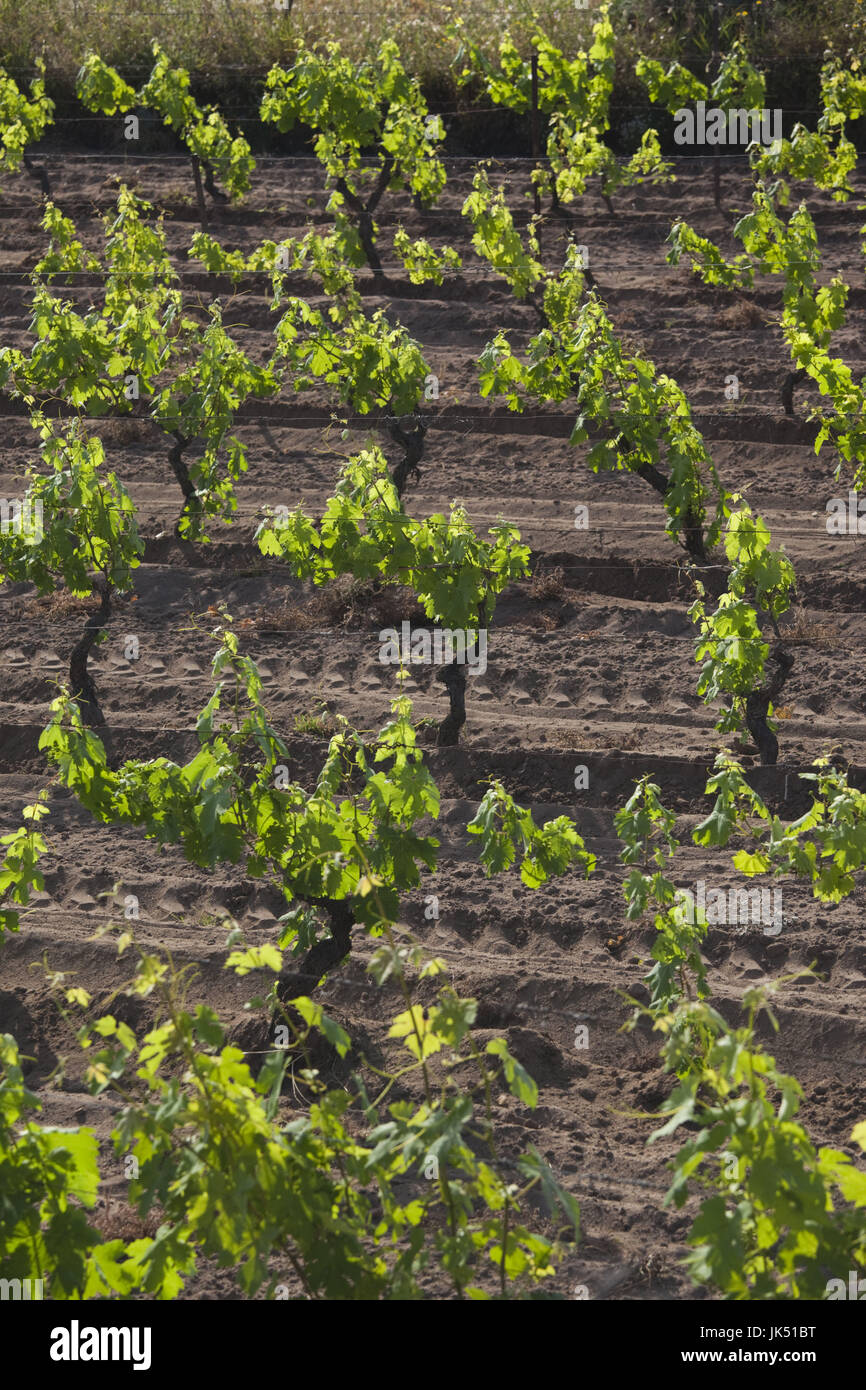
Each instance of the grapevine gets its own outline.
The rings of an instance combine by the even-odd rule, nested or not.
[[[0,68],[0,167],[8,172],[15,172],[23,166],[27,174],[38,183],[46,200],[52,195],[49,178],[44,167],[34,165],[32,157],[28,152],[28,147],[37,142],[51,123],[54,111],[54,102],[46,95],[44,63],[40,58],[37,62],[38,75],[31,81],[29,100],[4,68]]]
[[[380,450],[373,449],[349,460],[319,522],[315,522],[299,507],[283,520],[268,517],[256,531],[262,554],[285,558],[297,577],[323,584],[344,573],[412,587],[428,618],[450,630],[469,630],[477,644],[479,629],[485,629],[492,619],[496,600],[507,584],[527,575],[529,552],[515,527],[502,523],[491,529],[489,542],[477,538],[464,509],[455,503],[448,517],[437,513],[419,522],[405,514]],[[457,654],[443,674],[450,698],[450,713],[440,726],[439,741],[454,744],[465,721],[466,664]]]
[[[98,607],[88,615],[82,636],[70,653],[69,682],[88,724],[105,723],[87,661],[94,646],[103,641],[114,597],[129,592],[144,548],[136,524],[134,504],[114,473],[104,469],[105,453],[99,438],[88,437],[77,422],[67,431],[59,434],[45,419],[40,422],[42,473],[33,473],[24,501],[23,514],[32,522],[0,535],[0,576],[4,581],[25,580],[34,584],[39,594],[52,593],[62,582],[75,597],[99,599]]]
[[[255,166],[248,142],[240,135],[232,136],[229,126],[215,107],[200,108],[190,90],[189,74],[184,70],[172,67],[169,57],[155,40],[152,46],[154,64],[147,81],[137,92],[94,52],[88,55],[78,75],[77,84],[78,96],[89,110],[109,115],[131,111],[135,107],[154,110],[177,135],[189,152],[198,194],[203,231],[207,222],[201,190],[201,171],[204,175],[204,187],[215,202],[239,199],[249,190],[251,175]],[[215,185],[216,178],[228,189],[228,196]]]
[[[336,239],[346,263],[357,266],[365,262],[378,278],[383,274],[374,216],[386,192],[404,189],[412,193],[419,208],[432,206],[445,184],[446,174],[437,152],[445,131],[440,118],[430,113],[417,80],[406,73],[395,42],[384,42],[374,60],[355,65],[332,42],[324,52],[302,48],[290,69],[274,66],[267,75],[261,118],[286,133],[300,122],[314,132],[314,151],[326,172],[332,191],[328,207],[334,218]],[[362,163],[362,150],[373,150],[372,163]]]
[[[734,495],[725,533],[725,551],[731,566],[726,589],[713,612],[706,611],[704,586],[697,580],[698,597],[689,612],[699,631],[695,658],[702,663],[698,692],[707,702],[722,696],[728,701],[716,727],[724,733],[748,728],[759,749],[762,763],[773,764],[778,760],[778,740],[771,724],[772,708],[792,670],[793,657],[785,645],[777,620],[789,607],[795,580],[793,568],[783,550],[772,550],[770,533],[765,523]],[[759,624],[762,613],[770,624],[777,640],[771,651]],[[770,658],[774,669],[767,679],[766,663]]]

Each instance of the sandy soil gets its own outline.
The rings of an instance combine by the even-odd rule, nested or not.
[[[503,517],[519,526],[540,570],[562,569],[551,598],[517,584],[500,601],[489,637],[488,671],[469,682],[468,720],[459,749],[427,748],[428,764],[442,791],[441,860],[436,880],[406,899],[402,918],[451,966],[456,986],[479,999],[478,1029],[500,1032],[542,1087],[534,1114],[504,1099],[498,1111],[506,1154],[534,1142],[582,1203],[583,1238],[554,1281],[560,1293],[584,1283],[595,1299],[699,1298],[678,1266],[693,1209],[662,1211],[670,1146],[645,1147],[653,1110],[669,1091],[651,1034],[620,1032],[628,1011],[619,994],[638,989],[654,934],[651,923],[625,923],[613,816],[638,776],[651,770],[685,837],[709,807],[703,789],[718,744],[713,715],[697,698],[690,596],[655,493],[632,476],[594,477],[567,438],[574,416],[553,407],[521,419],[478,398],[473,361],[500,326],[524,343],[534,319],[472,255],[459,211],[472,166],[457,161],[440,209],[423,217],[397,198],[381,208],[382,237],[398,222],[465,252],[466,273],[441,289],[414,290],[395,272],[382,303],[420,340],[439,379],[420,478],[406,496],[415,515],[444,509],[459,496],[478,526]],[[783,817],[797,815],[806,803],[796,773],[836,743],[866,786],[866,695],[861,681],[866,625],[860,537],[828,537],[824,506],[848,487],[813,450],[809,388],[797,395],[798,419],[785,419],[777,392],[788,362],[778,329],[779,283],[767,279],[749,296],[708,291],[665,263],[665,236],[680,216],[733,252],[730,210],[749,204],[744,172],[726,170],[723,215],[713,209],[709,176],[693,164],[675,185],[617,199],[614,217],[591,196],[575,206],[574,227],[617,328],[685,387],[722,478],[761,511],[797,566],[801,610],[795,668],[784,695],[778,768],[754,768],[754,783]],[[92,668],[104,703],[112,756],[188,756],[195,746],[194,719],[211,692],[208,608],[225,601],[261,670],[273,718],[290,735],[298,766],[311,776],[325,745],[316,735],[293,733],[295,718],[325,705],[369,729],[385,717],[394,691],[392,673],[376,660],[383,615],[370,606],[346,621],[258,554],[251,537],[263,505],[319,504],[330,492],[342,455],[376,436],[368,422],[352,421],[347,443],[326,426],[335,407],[323,395],[285,396],[245,412],[238,432],[251,449],[234,528],[214,527],[212,546],[182,546],[170,535],[180,500],[159,431],[146,420],[101,422],[110,462],[137,502],[148,547],[131,600],[120,603]],[[228,865],[206,875],[132,831],[102,828],[56,787],[52,792],[45,894],[1,955],[0,1022],[34,1058],[29,1076],[51,1122],[88,1124],[107,1135],[115,1102],[89,1098],[39,965],[42,956],[102,999],[126,977],[107,942],[88,939],[116,892],[141,899],[140,939],[200,968],[196,991],[238,1027],[250,984],[225,975],[221,914],[232,913],[254,943],[273,939],[276,902]],[[715,996],[731,1018],[745,986],[815,962],[824,979],[792,985],[781,998],[775,1055],[806,1087],[805,1120],[816,1141],[843,1144],[864,1112],[866,977],[862,889],[833,909],[786,882],[782,934],[715,926],[706,946]],[[3,831],[19,824],[21,806],[51,779],[36,744],[86,608],[33,597],[27,585],[0,591],[0,783]],[[587,883],[571,875],[532,894],[511,874],[486,882],[464,829],[491,774],[543,818],[574,815],[600,867]],[[325,218],[322,184],[311,162],[262,162],[244,205],[214,214],[214,233],[238,247],[300,231],[309,216]],[[33,183],[9,177],[0,196],[0,342],[26,342],[29,270],[43,244]],[[865,300],[855,207],[811,197],[828,276],[840,269],[854,289],[836,350],[860,373],[866,365],[858,317]],[[321,994],[360,1045],[372,1045],[396,1001],[363,973],[372,944],[356,928],[356,951]],[[58,203],[97,244],[100,214],[111,209],[118,161],[68,158],[52,167]],[[166,210],[171,245],[181,253],[196,227],[184,166],[145,160],[126,167],[141,192]],[[221,291],[228,318],[251,351],[264,355],[274,320],[265,299],[190,273],[190,294]],[[6,400],[0,444],[0,493],[19,496],[34,449],[29,423]],[[681,882],[734,883],[728,858],[685,847],[677,867]],[[418,717],[443,717],[446,697],[427,671],[409,684]],[[191,1297],[235,1297],[227,1274],[205,1269],[188,1290]],[[513,207],[525,207],[525,173],[506,171]],[[563,223],[545,229],[544,252],[556,264]],[[122,1165],[105,1149],[111,1190],[123,1190]],[[424,921],[424,895],[438,893],[440,920]],[[575,504],[589,505],[590,529],[574,530]],[[725,401],[725,377],[739,376],[740,401]],[[124,659],[126,635],[139,637],[140,660]],[[589,768],[589,789],[574,791],[575,765]],[[61,1054],[72,1055],[64,1080],[50,1079]],[[577,1024],[589,1025],[589,1048],[574,1048]],[[84,284],[63,293],[85,302],[93,291]],[[102,1215],[106,1230],[121,1219],[109,1203]]]

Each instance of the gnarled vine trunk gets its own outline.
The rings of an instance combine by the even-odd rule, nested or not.
[[[44,167],[34,165],[31,156],[25,153],[22,157],[23,166],[28,175],[39,184],[43,194],[46,199],[51,198],[51,190],[49,178],[47,171]]]
[[[441,746],[452,746],[458,744],[460,730],[466,722],[465,700],[467,677],[466,663],[454,660],[447,666],[443,668],[438,678],[445,685],[449,695],[450,711],[440,724],[437,736],[437,744]]]
[[[328,919],[332,935],[328,938],[317,941],[295,967],[283,969],[278,979],[276,993],[278,999],[285,1009],[291,999],[314,994],[320,978],[339,964],[351,951],[351,933],[354,917],[350,900],[318,899],[299,895],[306,904],[322,909]],[[260,1016],[246,1020],[233,1034],[233,1041],[247,1053],[247,1061],[254,1075],[258,1075],[266,1055],[274,1050],[274,1023]]]
[[[393,159],[390,154],[385,156],[383,165],[375,185],[368,200],[365,204],[349,187],[345,179],[341,177],[336,180],[336,187],[346,204],[356,217],[359,236],[368,265],[377,279],[384,276],[383,267],[375,245],[373,215],[389,183],[393,169]]]
[[[794,416],[794,390],[808,375],[806,369],[800,369],[788,373],[783,382],[780,393],[786,415]]]
[[[224,204],[230,201],[228,195],[226,194],[216,186],[214,172],[212,166],[205,162],[203,166],[204,172],[204,188],[215,202]]]
[[[169,452],[169,463],[184,496],[184,503],[174,529],[175,536],[181,537],[181,525],[185,517],[201,510],[195,487],[190,477],[188,469],[182,455],[192,441],[179,431],[173,431],[173,436],[176,442]]]
[[[102,727],[106,722],[98,702],[95,686],[88,670],[88,657],[100,633],[105,627],[111,612],[111,589],[107,580],[100,574],[94,582],[94,591],[100,594],[100,607],[88,616],[82,636],[74,647],[70,657],[69,672],[70,690],[80,709],[83,723],[89,727]]]
[[[778,644],[769,657],[776,664],[777,670],[766,683],[747,697],[745,716],[747,727],[758,748],[762,765],[775,765],[778,760],[778,739],[768,726],[767,719],[770,704],[776,700],[789,676],[794,663],[793,655]]]
[[[690,516],[685,519],[683,530],[683,537],[686,549],[693,558],[703,561],[707,558],[703,527],[697,518]],[[670,481],[658,468],[650,464],[644,464],[634,470],[635,474],[649,483],[664,498],[670,487]]]
[[[191,156],[191,164],[199,216],[200,228],[203,234],[207,232],[208,224],[207,208],[205,203],[202,182],[200,160],[195,156]]]
[[[401,500],[410,477],[420,478],[420,461],[423,454],[427,425],[417,417],[402,417],[411,424],[405,429],[402,420],[392,419],[387,422],[388,435],[404,450],[404,458],[395,465],[391,474],[392,481]]]
[[[303,901],[324,911],[328,919],[332,936],[317,941],[294,969],[281,972],[277,987],[277,995],[282,1003],[298,995],[311,993],[323,976],[338,965],[351,951],[351,930],[355,919],[350,899],[338,900],[309,898],[303,897]]]

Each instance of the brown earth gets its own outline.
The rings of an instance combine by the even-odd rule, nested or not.
[[[710,807],[703,788],[719,742],[712,713],[697,698],[690,593],[655,494],[633,476],[592,476],[567,438],[574,416],[559,408],[514,417],[477,397],[474,359],[499,327],[523,345],[534,318],[472,254],[459,211],[472,165],[455,160],[441,208],[422,216],[398,199],[381,207],[382,238],[397,222],[464,252],[465,272],[449,285],[415,290],[394,270],[381,303],[419,339],[439,380],[420,477],[406,493],[410,512],[426,515],[461,497],[477,527],[501,517],[520,526],[538,571],[561,570],[544,588],[516,584],[501,600],[489,636],[488,671],[469,680],[468,718],[459,749],[437,749],[428,730],[428,764],[443,793],[437,876],[405,900],[403,919],[451,968],[454,985],[479,999],[478,1030],[503,1034],[542,1088],[534,1113],[504,1099],[497,1111],[506,1155],[534,1142],[582,1205],[583,1239],[552,1282],[566,1296],[583,1283],[594,1298],[659,1299],[698,1297],[679,1265],[694,1208],[662,1210],[671,1145],[645,1148],[653,1111],[670,1089],[651,1033],[620,1031],[646,968],[654,927],[625,922],[614,815],[637,777],[651,770],[685,837]],[[745,171],[726,164],[723,215],[713,210],[707,165],[690,161],[674,186],[618,198],[613,216],[592,196],[576,204],[572,221],[617,330],[682,383],[722,478],[764,515],[797,567],[800,605],[795,667],[783,697],[778,768],[754,768],[753,782],[783,818],[806,805],[796,774],[837,743],[856,772],[866,768],[866,692],[861,684],[866,631],[860,537],[828,537],[824,506],[849,486],[812,447],[808,387],[797,395],[798,419],[785,419],[777,392],[788,363],[778,328],[779,282],[767,280],[748,296],[709,291],[665,263],[665,236],[678,216],[734,252],[730,210],[750,201]],[[396,461],[395,449],[364,421],[351,421],[348,441],[327,420],[340,412],[321,395],[281,398],[249,412],[237,431],[251,450],[233,530],[214,525],[212,546],[182,546],[171,537],[180,499],[160,434],[147,420],[100,422],[110,464],[133,493],[148,546],[131,601],[120,602],[92,667],[104,705],[111,756],[190,756],[195,716],[211,692],[208,609],[225,601],[261,671],[273,719],[290,736],[299,776],[310,776],[326,747],[321,735],[293,732],[296,718],[326,707],[369,729],[383,722],[395,691],[391,669],[378,663],[379,631],[395,613],[363,604],[345,621],[340,605],[311,597],[251,543],[263,505],[319,505],[330,492],[342,456],[374,437]],[[204,874],[130,830],[98,827],[67,793],[52,790],[45,892],[3,951],[0,1022],[33,1057],[29,1077],[50,1123],[87,1123],[106,1136],[116,1102],[91,1099],[40,967],[42,958],[103,999],[128,976],[109,942],[90,935],[127,892],[140,898],[139,939],[199,968],[196,992],[238,1028],[251,987],[224,972],[225,913],[237,919],[253,944],[274,939],[278,903],[229,866]],[[814,963],[822,976],[786,987],[772,1051],[805,1087],[804,1119],[815,1141],[843,1146],[865,1109],[866,972],[861,888],[836,908],[816,903],[801,885],[784,883],[784,931],[772,939],[756,928],[711,927],[706,949],[714,995],[731,1019],[746,986]],[[3,832],[19,825],[21,807],[52,779],[36,744],[86,606],[34,598],[28,585],[7,585],[2,594],[0,753]],[[492,774],[541,819],[573,815],[600,865],[588,883],[570,875],[531,893],[513,874],[486,881],[464,828]],[[252,194],[240,208],[214,212],[214,233],[240,248],[301,231],[308,217],[325,218],[321,180],[313,161],[260,162]],[[30,269],[43,243],[33,183],[9,177],[0,196],[0,342],[25,343]],[[863,182],[848,206],[812,195],[827,277],[839,270],[853,287],[848,321],[835,346],[858,373],[866,364],[858,317],[866,300],[856,210]],[[363,1047],[372,1045],[397,1001],[363,972],[372,945],[358,928],[352,958],[321,990],[323,1002]],[[96,246],[99,215],[111,209],[118,161],[69,157],[51,166],[57,200]],[[167,213],[170,245],[182,254],[196,226],[184,165],[144,159],[123,169]],[[254,286],[237,295],[192,271],[190,294],[221,291],[229,321],[252,352],[265,356],[274,318]],[[0,492],[18,496],[35,449],[29,423],[6,404],[0,446]],[[734,884],[729,858],[685,846],[676,867],[680,883]],[[417,718],[442,718],[446,697],[428,669],[408,683]],[[229,1275],[207,1269],[188,1287],[191,1297],[236,1297]],[[496,170],[509,184],[511,206],[525,208],[526,164]],[[556,265],[566,225],[555,220],[544,231],[544,252]],[[110,1189],[123,1192],[123,1167],[106,1147]],[[426,893],[439,896],[439,921],[424,920]],[[574,529],[576,504],[589,505],[589,530]],[[725,401],[725,378],[739,377],[740,401]],[[125,636],[139,637],[139,661],[124,658]],[[576,765],[589,768],[589,789],[574,791]],[[589,1026],[589,1048],[575,1048],[576,1025]],[[101,1219],[113,1231],[122,1209],[106,1206]],[[69,1070],[52,1080],[59,1056],[69,1054]],[[86,303],[87,283],[62,293]]]

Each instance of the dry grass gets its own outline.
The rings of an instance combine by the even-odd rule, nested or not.
[[[272,63],[288,61],[297,42],[339,41],[347,53],[357,59],[372,56],[385,38],[396,37],[406,65],[424,80],[441,83],[447,74],[456,46],[445,34],[451,13],[459,11],[476,38],[494,52],[508,25],[528,35],[527,6],[517,0],[460,0],[459,7],[446,0],[375,0],[294,0],[291,13],[278,10],[272,0],[177,0],[161,6],[137,0],[53,0],[48,24],[43,0],[27,0],[15,5],[0,1],[0,49],[8,66],[31,69],[34,55],[43,53],[51,75],[70,85],[86,53],[92,48],[130,77],[144,76],[151,69],[151,39],[158,39],[174,60],[196,73],[212,75],[220,69],[233,68],[264,75]],[[575,48],[589,31],[592,12],[539,0],[537,12],[553,36]]]
[[[35,605],[48,622],[58,621],[71,616],[87,615],[97,606],[96,600],[79,598],[64,590],[60,590],[54,593],[35,598]]]
[[[330,739],[336,731],[337,726],[330,712],[324,704],[320,703],[320,712],[306,711],[294,717],[294,732],[308,734],[325,739]]]
[[[403,620],[412,622],[425,620],[412,591],[402,586],[388,586],[376,590],[371,582],[354,580],[351,576],[344,576],[307,597],[287,597],[280,603],[262,609],[251,622],[257,631],[309,631],[326,628],[376,627],[381,628],[398,626]]]
[[[150,420],[134,418],[122,417],[101,422],[98,432],[104,443],[111,447],[124,447],[153,440],[156,426]]]
[[[144,1238],[154,1238],[161,1223],[161,1216],[155,1211],[151,1211],[144,1219],[129,1204],[108,1197],[103,1211],[98,1211],[94,1219],[94,1224],[106,1241],[120,1239],[126,1242]]]
[[[8,619],[16,621],[24,620],[32,621],[37,613],[40,620],[49,624],[61,622],[70,617],[85,617],[98,606],[96,600],[89,598],[79,598],[74,596],[64,588],[48,595],[12,598],[6,603],[5,611]]]
[[[601,746],[620,751],[632,751],[641,747],[645,740],[641,732],[625,730],[614,734],[603,735],[599,741]]]
[[[793,610],[793,622],[782,630],[783,639],[786,646],[809,646],[826,651],[834,650],[838,645],[840,635],[838,625],[826,620],[820,621],[809,618],[801,605]]]
[[[556,630],[562,625],[560,616],[545,612],[539,612],[531,617],[525,625],[531,629],[540,630],[544,632],[551,632]]]
[[[510,28],[521,46],[527,49],[532,11],[551,38],[569,54],[584,45],[599,0],[591,0],[588,10],[557,0],[393,0],[294,0],[290,13],[276,8],[273,0],[63,0],[15,0],[0,0],[0,56],[17,76],[32,71],[34,56],[44,56],[50,82],[70,92],[84,56],[94,49],[131,79],[146,76],[151,64],[151,40],[158,39],[173,59],[205,81],[208,99],[218,99],[220,88],[246,94],[249,74],[263,76],[273,62],[288,63],[296,43],[337,40],[354,59],[371,56],[385,38],[395,37],[408,68],[441,93],[453,93],[452,61],[456,47],[445,32],[451,16],[459,13],[478,44],[494,55],[504,32]],[[741,33],[761,61],[789,53],[812,55],[817,65],[828,43],[841,52],[864,45],[866,23],[850,0],[822,0],[817,17],[814,5],[798,0],[774,0],[771,22],[755,33],[751,21],[735,13],[724,23],[723,40]],[[677,33],[667,0],[612,0],[619,80],[634,90],[633,64],[640,52],[667,62],[678,57],[699,69],[709,55],[709,24],[705,0],[685,0],[682,25]],[[751,6],[758,22],[762,12]]]
[[[731,329],[744,329],[759,328],[767,326],[773,322],[756,304],[746,298],[738,298],[735,302],[721,312],[718,316],[719,322],[725,327]]]
[[[562,567],[557,567],[550,569],[540,569],[533,574],[529,588],[530,597],[535,601],[546,601],[550,599],[562,600],[565,589],[565,575]]]

